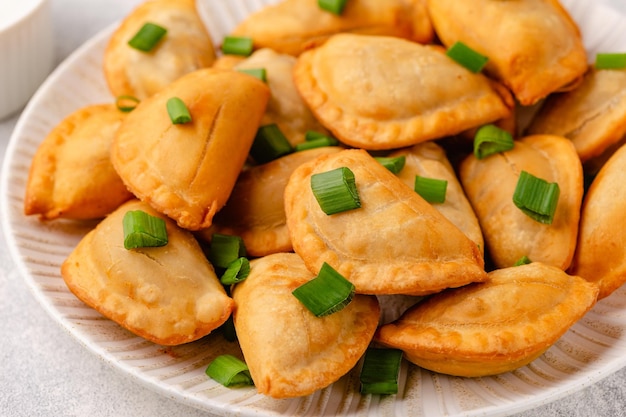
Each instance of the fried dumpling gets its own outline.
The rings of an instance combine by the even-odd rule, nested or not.
[[[196,10],[194,0],[153,0],[144,2],[126,16],[109,40],[104,55],[104,74],[111,93],[116,97],[128,95],[141,99],[147,98],[187,73],[211,66],[215,59],[213,43]],[[131,47],[127,44],[146,23],[156,24],[167,30],[166,34],[152,50],[144,52]]]
[[[168,218],[159,214],[146,204],[136,200],[130,200],[108,216],[83,238],[62,265],[61,274],[68,287],[80,300],[130,331],[157,344],[175,345],[193,341],[208,334],[226,321],[234,305],[233,300],[228,296],[199,245],[191,233],[179,228]],[[168,242],[165,246],[140,248],[127,250],[124,246],[123,218],[127,212],[139,210],[161,218],[166,222]]]
[[[484,71],[511,89],[515,96],[522,105],[531,105],[550,94],[578,81],[587,69],[587,58],[579,29],[569,14],[561,5],[558,0],[535,0],[513,1],[483,0],[427,0],[431,18],[439,39],[448,47],[459,41],[489,58]]]
[[[624,168],[626,161],[626,147],[622,146],[606,163],[595,178],[585,197],[582,209],[578,242],[569,273],[579,275],[589,281],[596,283],[600,288],[599,298],[605,298],[626,282],[626,237],[621,227],[626,223],[626,190],[624,186],[626,179]]]
[[[296,58],[290,55],[277,53],[272,50],[266,48],[254,52],[251,56],[235,66],[235,69],[253,69],[262,68],[266,70],[267,83],[272,93],[264,116],[261,122],[262,125],[277,124],[280,129],[292,146],[305,141],[305,135],[307,131],[314,131],[326,134],[325,128],[318,122],[300,96],[294,84],[292,74]]]
[[[114,167],[130,190],[141,200],[147,202],[158,211],[172,217],[181,227],[196,230],[209,227],[215,214],[225,204],[248,155],[269,97],[269,90],[265,83],[251,76],[234,71],[208,68],[185,75],[158,93],[143,101],[131,112],[120,127],[113,143],[111,157]],[[167,112],[166,103],[172,97],[178,97],[185,103],[193,120],[184,124],[173,124]]]
[[[69,218],[74,219],[92,219],[104,217],[133,196],[128,190],[113,167],[110,158],[110,147],[115,134],[125,116],[114,104],[97,104],[80,108],[66,117],[50,131],[39,146],[31,164],[24,202],[24,211],[26,215],[38,214],[43,219]]]
[[[406,185],[414,189],[416,176],[438,179],[447,181],[447,185],[445,201],[439,204],[433,204],[433,207],[459,228],[469,238],[476,243],[482,253],[484,249],[484,242],[480,225],[471,205],[466,196],[444,149],[433,141],[429,141],[393,152],[388,157],[405,156],[405,166],[397,175]]]
[[[278,52],[297,56],[305,50],[323,43],[327,38],[337,33],[346,32],[375,35],[383,35],[400,37],[427,44],[433,39],[434,35],[424,0],[352,0],[348,2],[340,16],[321,9],[317,0],[284,0],[274,5],[267,6],[249,16],[235,28],[232,35],[252,37],[256,48],[269,48]]]
[[[309,270],[317,272],[325,261],[354,284],[358,293],[424,295],[486,279],[482,255],[476,244],[427,202],[364,150],[344,150],[338,153],[323,156],[302,165],[293,173],[285,189],[285,208],[288,226],[294,250],[302,257]],[[357,190],[361,204],[360,208],[329,215],[323,212],[311,189],[311,176],[343,167],[350,169],[354,175]]]
[[[370,150],[393,149],[459,133],[464,130],[510,116],[512,100],[508,92],[481,74],[474,74],[449,58],[441,49],[391,37],[340,34],[332,37],[324,45],[304,53],[299,57],[294,70],[294,80],[300,93],[320,122],[345,144]]]
[[[376,333],[375,340],[387,346],[403,350],[406,359],[423,368],[450,375],[469,377],[478,377],[508,372],[528,364],[547,350],[578,320],[595,304],[598,288],[577,276],[570,276],[558,268],[539,263],[530,264],[491,271],[487,282],[474,284],[433,295],[410,309],[397,321],[383,326]]]
[[[512,150],[490,156],[480,160],[472,154],[462,161],[459,172],[461,182],[468,198],[479,220],[486,244],[486,248],[496,268],[511,267],[524,256],[535,262],[542,262],[566,270],[570,264],[576,244],[582,199],[583,183],[582,165],[570,140],[562,137],[551,135],[531,135],[515,141],[515,145]],[[559,186],[560,194],[553,220],[551,224],[540,223],[527,215],[513,203],[513,197],[521,171],[525,171],[534,176]]]
[[[626,70],[596,70],[591,68],[584,78],[582,84],[572,91],[549,96],[536,115],[527,130],[528,134],[552,134],[566,137],[573,142],[581,160],[585,162],[591,158],[601,155],[607,148],[616,143],[626,134]]]
[[[380,311],[376,297],[356,294],[350,303],[340,311],[319,318],[312,314],[291,292],[315,277],[305,266],[298,255],[291,253],[279,253],[251,261],[251,269],[248,278],[234,287],[233,294],[237,307],[233,317],[238,340],[255,386],[260,393],[277,398],[304,396],[331,384],[350,371],[356,364],[366,350],[376,329],[379,319]]]
[[[286,222],[283,195],[286,184],[292,172],[303,163],[325,154],[335,153],[343,149],[339,147],[323,147],[293,153],[264,164],[254,166],[242,171],[224,208],[216,214],[211,228],[199,232],[199,236],[206,240],[210,240],[211,234],[216,233],[240,236],[244,242],[247,254],[255,257],[268,255],[274,253],[292,251],[292,246]]]

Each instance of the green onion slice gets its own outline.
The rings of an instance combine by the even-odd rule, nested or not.
[[[239,68],[238,71],[252,76],[264,82],[267,82],[267,72],[265,68]]]
[[[493,154],[506,151],[512,149],[514,146],[514,140],[511,133],[492,124],[482,126],[478,129],[475,135],[473,145],[473,151],[476,158],[481,159]]]
[[[396,157],[373,157],[386,168],[393,173],[397,175],[404,168],[406,161],[406,157],[403,155]]]
[[[129,112],[135,109],[138,104],[139,104],[140,100],[134,96],[126,95],[122,95],[117,97],[115,102],[116,106],[120,111],[125,112]]]
[[[266,163],[293,152],[293,148],[276,123],[261,126],[258,130],[250,150],[250,154],[255,161],[260,164]]]
[[[599,53],[596,55],[595,66],[596,69],[622,69],[626,68],[626,53]]]
[[[350,303],[355,293],[355,286],[329,265],[324,263],[316,277],[295,289],[292,293],[303,305],[317,317],[325,316],[340,311]]]
[[[311,175],[311,189],[321,209],[328,215],[334,214],[362,207],[353,172],[348,167],[341,167],[333,170]]]
[[[172,97],[168,99],[166,105],[167,111],[171,120],[173,124],[183,124],[188,123],[192,121],[191,115],[187,107],[184,102],[180,98],[176,97]]]
[[[165,28],[153,23],[145,23],[135,35],[129,40],[128,44],[135,49],[145,52],[150,52],[159,42],[163,38],[167,32]]]
[[[214,267],[223,268],[227,268],[235,261],[239,258],[246,256],[246,250],[243,240],[240,236],[232,235],[228,235],[216,233],[212,235],[208,258]]]
[[[243,361],[232,355],[228,354],[224,354],[216,357],[208,366],[205,371],[208,376],[223,385],[227,387],[238,385],[254,385],[247,365]]]
[[[123,218],[124,244],[125,249],[130,249],[146,247],[157,247],[166,245],[168,242],[168,236],[165,222],[162,218],[154,216],[140,210],[132,210],[125,213]]]
[[[360,392],[363,394],[383,394],[381,395],[396,394],[398,391],[398,377],[403,354],[401,350],[395,349],[373,348],[368,348],[365,354],[362,369],[360,375],[360,381],[361,385]]]
[[[320,9],[330,12],[337,15],[341,15],[346,4],[348,0],[318,0],[318,5]]]
[[[248,276],[250,272],[250,265],[249,260],[245,257],[240,257],[235,260],[229,264],[226,270],[220,278],[220,282],[224,285],[230,285],[238,283],[244,281]]]
[[[446,194],[448,181],[446,180],[432,178],[416,175],[414,185],[414,190],[423,198],[430,203],[444,203],[446,198]]]
[[[525,255],[523,256],[515,262],[513,266],[520,266],[532,263],[532,261]]]
[[[226,340],[230,342],[234,342],[237,341],[236,328],[235,330],[233,317],[232,313],[228,318],[220,327],[222,334]]]
[[[551,224],[556,210],[560,193],[560,189],[558,183],[550,183],[525,171],[521,171],[513,197],[514,204],[527,215],[533,219],[544,224]]]
[[[317,139],[311,140],[307,140],[303,142],[296,144],[294,148],[296,152],[317,148],[331,146],[338,146],[338,141],[334,138],[328,136],[324,136]]]
[[[481,71],[488,61],[489,58],[475,51],[462,42],[458,41],[447,50],[446,55],[472,72],[477,73]]]
[[[248,56],[252,53],[254,45],[252,38],[248,37],[226,36],[223,41],[222,46],[222,52],[225,54],[235,55]]]

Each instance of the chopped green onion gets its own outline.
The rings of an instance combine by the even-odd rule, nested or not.
[[[250,272],[250,265],[249,260],[245,257],[240,257],[235,260],[229,264],[226,270],[220,278],[220,282],[224,285],[229,285],[238,283],[244,281],[248,276]]]
[[[125,112],[129,112],[135,109],[135,107],[139,104],[140,100],[138,98],[128,95],[122,95],[117,97],[115,102],[116,106],[120,111]]]
[[[295,289],[292,293],[303,305],[317,317],[325,316],[340,311],[350,303],[355,293],[355,286],[325,262],[316,277]]]
[[[167,32],[165,28],[153,23],[145,23],[135,35],[129,40],[128,44],[135,49],[145,52],[150,52],[159,42]]]
[[[530,264],[532,261],[525,255],[523,256],[515,262],[513,266],[520,266],[528,264]]]
[[[305,141],[313,141],[319,139],[325,138],[329,138],[333,140],[337,140],[334,138],[324,133],[319,132],[311,130],[309,130],[305,132]]]
[[[249,37],[226,36],[223,41],[222,46],[222,52],[225,54],[235,55],[248,56],[252,53],[254,45],[253,43],[253,39]]]
[[[252,76],[264,82],[267,82],[267,72],[265,68],[239,68],[238,71]]]
[[[321,137],[317,139],[311,140],[307,140],[303,142],[296,144],[294,148],[296,152],[317,148],[331,146],[338,146],[338,141],[334,138],[327,136]]]
[[[157,247],[166,245],[168,242],[168,236],[165,222],[162,218],[154,216],[140,210],[132,210],[125,213],[123,218],[124,244],[125,249],[129,249],[147,247]]]
[[[276,123],[267,125],[261,126],[258,130],[250,150],[250,154],[255,161],[260,164],[266,163],[285,155],[293,152],[293,148]]]
[[[223,385],[227,387],[238,385],[255,385],[250,375],[249,369],[245,362],[230,354],[222,354],[224,355],[217,356],[208,366],[205,371],[208,376]]]
[[[559,197],[560,191],[558,183],[550,183],[525,171],[521,171],[513,197],[514,204],[527,215],[538,222],[546,224],[551,224],[555,213]]]
[[[447,50],[446,55],[472,72],[477,73],[481,71],[488,61],[489,58],[475,51],[462,42],[458,41]]]
[[[595,68],[598,69],[622,69],[626,68],[626,53],[599,53],[596,55]]]
[[[394,174],[397,174],[405,167],[406,157],[403,155],[396,157],[373,157],[386,168]]]
[[[232,262],[236,261],[238,258],[246,256],[246,250],[243,240],[240,236],[220,234],[216,233],[212,235],[208,258],[214,267],[223,268],[228,268]]]
[[[361,385],[360,392],[363,394],[383,394],[381,395],[396,394],[398,391],[398,377],[403,354],[401,350],[395,349],[373,348],[368,348],[365,354],[363,364],[360,375],[360,381]]]
[[[353,172],[348,167],[341,167],[330,171],[314,174],[311,177],[311,189],[321,209],[328,215],[334,214],[362,207],[361,204]]]
[[[414,190],[423,198],[430,203],[444,203],[446,198],[446,194],[448,181],[439,179],[424,177],[416,175],[414,185]]]
[[[192,120],[190,113],[186,105],[180,98],[176,97],[171,97],[166,104],[167,111],[171,120],[173,124],[183,124],[191,122]]]
[[[318,0],[318,5],[320,9],[325,10],[332,13],[337,15],[341,15],[346,4],[348,0]]]
[[[234,324],[233,315],[231,314],[228,318],[220,327],[220,328],[225,339],[230,342],[235,342],[237,339],[236,330],[234,326]]]
[[[481,159],[493,154],[506,151],[512,149],[514,146],[513,136],[507,131],[492,124],[482,126],[478,129],[475,135],[473,145],[473,151],[476,158]]]

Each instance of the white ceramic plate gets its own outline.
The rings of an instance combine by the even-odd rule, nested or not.
[[[485,416],[508,415],[549,402],[592,384],[626,365],[626,288],[621,289],[602,301],[541,357],[529,365],[513,372],[493,377],[466,379],[435,374],[405,363],[400,376],[400,394],[392,396],[361,396],[358,391],[358,374],[352,372],[333,385],[308,397],[285,400],[274,400],[258,394],[253,388],[227,389],[206,377],[204,370],[213,357],[226,352],[238,353],[238,345],[224,341],[219,333],[190,344],[168,348],[152,344],[131,334],[84,305],[69,292],[59,274],[60,265],[90,225],[59,221],[43,224],[33,217],[27,218],[22,213],[24,189],[31,160],[40,142],[52,127],[72,111],[88,104],[112,101],[101,73],[101,59],[111,28],[90,40],[65,61],[49,78],[31,100],[17,125],[6,153],[1,185],[2,221],[15,260],[35,295],[53,317],[90,350],[111,364],[165,395],[219,415],[240,416],[314,415],[319,416]],[[625,18],[588,0],[562,0],[579,23],[592,58],[597,51],[618,51],[626,42]],[[200,11],[215,40],[219,40],[243,17],[273,0],[203,0]]]

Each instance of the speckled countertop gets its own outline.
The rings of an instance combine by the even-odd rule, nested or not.
[[[79,343],[46,313],[30,291],[10,256],[4,239],[0,239],[0,327],[2,340],[0,347],[0,415],[7,417],[37,416],[142,417],[172,416],[207,417],[211,415],[157,393],[105,363]],[[54,25],[56,63],[60,62],[85,41],[113,22],[121,18],[137,4],[140,0],[51,0]],[[626,369],[622,369],[600,381],[566,397],[518,415],[522,417],[539,416],[626,416]],[[9,139],[19,117],[19,113],[0,121],[0,157],[3,159]],[[626,0],[596,0],[610,5],[618,12],[626,14]]]

